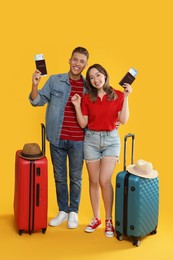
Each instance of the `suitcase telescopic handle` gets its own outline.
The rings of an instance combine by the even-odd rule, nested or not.
[[[132,138],[132,143],[131,158],[131,164],[135,163],[134,162],[134,143],[135,135],[131,133],[127,133],[129,134],[125,135],[124,140],[124,172],[126,169],[126,155],[127,141],[128,138]]]
[[[46,151],[45,146],[45,126],[42,122],[41,125],[41,129],[42,143],[42,151],[45,156],[45,149]]]

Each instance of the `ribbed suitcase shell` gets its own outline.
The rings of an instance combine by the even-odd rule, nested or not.
[[[41,229],[44,234],[46,232],[47,224],[47,217],[48,197],[48,193],[47,158],[44,156],[43,158],[33,161],[27,160],[19,157],[20,150],[16,151],[15,166],[15,178],[14,201],[14,213],[16,222],[20,235],[25,231],[29,232],[30,234],[34,231]]]
[[[157,228],[158,223],[159,187],[159,182],[158,178],[151,179],[143,178],[136,176],[131,174],[126,171],[123,171],[117,174],[116,181],[116,210],[115,214],[116,218],[116,231],[118,238],[122,235],[126,236],[131,237],[134,243],[138,243],[139,239],[151,233],[155,233]]]

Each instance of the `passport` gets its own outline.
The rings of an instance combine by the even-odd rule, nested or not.
[[[127,83],[131,85],[136,78],[137,72],[138,74],[137,70],[133,69],[135,68],[130,68],[130,69],[121,80],[119,83],[123,88],[124,86],[123,87],[124,83]]]

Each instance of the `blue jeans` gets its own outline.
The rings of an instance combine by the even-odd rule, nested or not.
[[[78,213],[80,199],[81,193],[82,171],[83,163],[83,141],[60,140],[58,146],[54,146],[54,145],[50,143],[50,149],[52,162],[53,166],[55,183],[56,188],[56,192],[59,211],[71,212],[72,211]],[[69,190],[68,192],[67,163],[67,157],[69,163],[68,167],[69,171]]]

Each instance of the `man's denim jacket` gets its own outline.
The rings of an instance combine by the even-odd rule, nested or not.
[[[65,74],[58,74],[50,76],[49,78],[41,90],[38,91],[38,95],[36,99],[35,100],[31,100],[30,96],[29,98],[30,102],[33,106],[42,106],[48,103],[46,113],[46,134],[47,140],[57,147],[58,144],[63,122],[65,106],[69,98],[71,90],[71,87],[69,81],[69,77],[68,73],[63,73]],[[84,82],[84,93],[86,90],[86,85],[84,77],[82,77]]]

